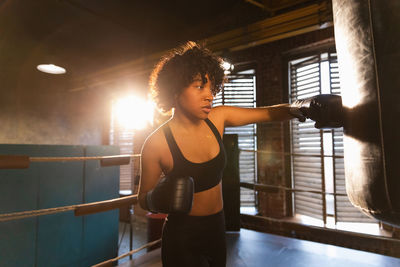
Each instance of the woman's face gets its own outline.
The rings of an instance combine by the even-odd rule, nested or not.
[[[176,111],[182,112],[186,115],[192,118],[199,119],[206,119],[211,109],[213,99],[213,95],[211,89],[211,84],[208,75],[206,75],[206,83],[203,83],[200,75],[197,75],[192,83],[186,88],[182,92],[177,99]]]

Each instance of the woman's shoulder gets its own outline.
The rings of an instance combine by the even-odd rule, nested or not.
[[[223,119],[227,112],[229,112],[229,107],[221,105],[222,106],[217,106],[212,108],[210,113],[209,116],[214,119],[219,120]]]
[[[152,154],[156,154],[160,152],[160,148],[164,146],[166,143],[166,141],[163,130],[163,127],[165,127],[165,123],[151,133],[146,139],[142,147],[142,154],[147,152],[151,152]]]
[[[213,107],[210,113],[209,114],[208,118],[214,125],[217,128],[221,135],[222,136],[224,130],[225,118],[224,111],[225,113],[225,107],[223,106],[216,106],[218,107]]]

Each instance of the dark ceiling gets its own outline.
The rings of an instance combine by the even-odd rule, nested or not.
[[[134,59],[150,53],[171,48],[187,40],[197,40],[268,17],[268,13],[261,8],[242,0],[165,1],[145,0],[140,1],[126,0],[6,0],[0,3],[0,28],[1,32],[0,51],[0,66],[11,68],[20,68],[26,64],[33,65],[40,63],[50,62],[64,66],[69,70],[69,75],[88,73]]]

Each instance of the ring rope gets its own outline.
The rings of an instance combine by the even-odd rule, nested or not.
[[[49,162],[68,161],[76,161],[95,160],[113,159],[126,158],[130,158],[139,157],[142,155],[140,154],[134,154],[130,155],[124,155],[104,156],[98,156],[78,157],[29,157],[30,162]]]
[[[126,165],[130,163],[132,158],[141,157],[141,154],[130,154],[125,155],[98,156],[74,157],[30,157],[26,155],[0,155],[0,169],[24,169],[29,168],[31,162],[62,162],[79,161],[96,160],[100,160],[100,164],[102,167],[120,165]]]
[[[330,155],[312,154],[306,154],[296,153],[278,152],[274,152],[259,150],[255,150],[241,149],[238,151],[243,152],[249,152],[267,154],[282,154],[288,156],[297,156],[316,157],[325,157],[340,158],[344,158],[344,156],[342,155]]]
[[[26,218],[31,217],[39,216],[57,213],[75,210],[78,205],[70,205],[72,206],[68,206],[52,208],[36,210],[27,211],[10,213],[2,214],[0,214],[0,222],[8,221],[13,220]]]
[[[123,258],[134,254],[146,248],[150,247],[159,243],[160,241],[161,243],[161,239],[160,239],[153,241],[142,246],[136,249],[130,251],[117,257],[100,263],[92,266],[93,267],[97,267],[110,266],[109,264]]]
[[[97,207],[96,212],[104,211],[112,209],[116,207],[116,202],[120,202],[126,204],[127,200],[138,198],[136,194],[131,196],[102,201],[82,204],[78,204],[67,206],[51,208],[36,210],[8,213],[4,214],[0,214],[0,222],[8,221],[26,218],[46,215],[64,212],[71,211],[75,211],[81,208],[86,208],[89,206],[95,206]],[[95,212],[88,212],[85,214],[75,214],[75,216],[90,214]],[[97,206],[103,206],[102,208]]]

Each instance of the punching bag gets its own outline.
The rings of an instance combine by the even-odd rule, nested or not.
[[[343,105],[345,109],[344,118],[344,147],[346,190],[349,198],[353,205],[361,209],[364,213],[389,224],[400,226],[400,172],[399,147],[400,99],[400,1],[394,0],[332,0],[333,6],[335,39],[339,66]]]

